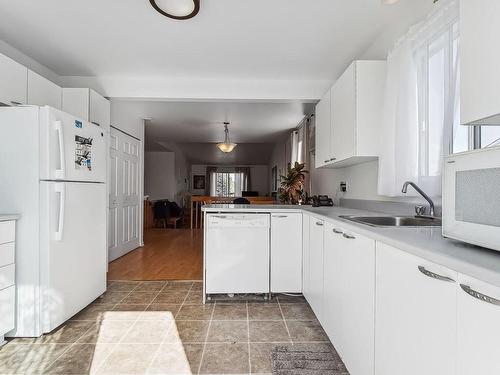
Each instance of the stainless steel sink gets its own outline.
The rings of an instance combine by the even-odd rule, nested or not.
[[[442,225],[441,219],[437,218],[428,217],[406,216],[408,217],[396,216],[340,216],[341,218],[355,222],[377,227],[438,227]]]

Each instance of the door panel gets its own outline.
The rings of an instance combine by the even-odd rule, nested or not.
[[[140,224],[139,217],[140,213],[139,178],[140,170],[139,159],[140,141],[116,129],[111,128],[110,137],[110,153],[111,165],[110,169],[111,175],[110,181],[109,214],[109,262],[140,246],[139,237]]]
[[[41,209],[42,221],[45,228],[40,232],[47,234],[41,241],[41,267],[42,301],[44,314],[42,328],[43,332],[48,332],[61,324],[89,304],[103,293],[106,289],[106,185],[101,183],[51,182],[41,182],[40,187],[42,205]]]
[[[310,245],[309,270],[310,296],[308,301],[319,320],[323,322],[322,316],[323,310],[323,245],[324,221],[311,216],[310,223]]]

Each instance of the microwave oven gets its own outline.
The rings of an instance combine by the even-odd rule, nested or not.
[[[493,147],[451,155],[445,159],[443,178],[443,236],[480,246],[500,251],[500,147]]]

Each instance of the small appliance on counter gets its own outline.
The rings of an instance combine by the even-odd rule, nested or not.
[[[445,168],[443,180],[443,236],[480,246],[500,251],[500,147],[492,147],[483,149],[451,155],[445,159]]]
[[[318,195],[316,196],[312,196],[311,198],[311,202],[313,207],[325,207],[323,206],[329,207],[333,207],[334,205],[333,199],[330,198],[326,195]]]

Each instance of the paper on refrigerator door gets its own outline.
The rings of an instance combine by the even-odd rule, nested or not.
[[[89,136],[88,138],[77,135],[75,135],[75,169],[80,170],[85,170],[92,171],[92,143],[93,139]]]

